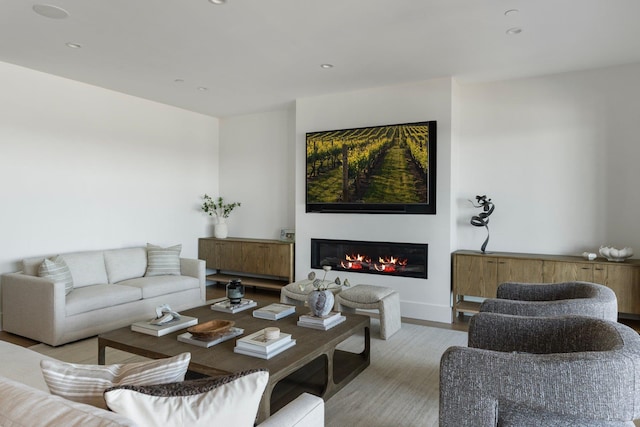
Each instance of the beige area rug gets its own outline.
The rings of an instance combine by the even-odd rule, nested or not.
[[[453,345],[466,345],[467,333],[463,332],[403,323],[401,330],[385,341],[379,338],[379,320],[372,317],[371,356],[371,365],[344,388],[325,403],[325,425],[329,427],[429,427],[438,425],[439,373],[439,360],[446,348]],[[34,345],[31,349],[60,360],[75,363],[97,364],[97,338],[93,338],[54,348],[44,344]],[[107,348],[106,363],[122,363],[146,360],[138,356]],[[354,337],[339,345],[343,350],[362,351],[362,338]]]

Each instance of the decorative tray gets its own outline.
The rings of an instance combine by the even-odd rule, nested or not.
[[[194,338],[201,339],[213,339],[226,333],[235,323],[234,321],[224,320],[212,320],[207,322],[194,326],[188,328],[187,330]]]

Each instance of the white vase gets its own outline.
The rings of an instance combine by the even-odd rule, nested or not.
[[[214,237],[220,239],[222,239],[227,238],[228,234],[228,229],[227,225],[226,220],[225,218],[219,217],[214,229]]]
[[[314,316],[321,317],[326,315],[332,310],[335,300],[334,295],[330,290],[318,291],[317,290],[311,292],[308,297],[308,304]]]

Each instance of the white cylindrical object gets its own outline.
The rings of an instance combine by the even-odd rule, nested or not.
[[[266,340],[270,340],[279,338],[280,334],[280,329],[275,327],[269,327],[264,329],[264,335]]]

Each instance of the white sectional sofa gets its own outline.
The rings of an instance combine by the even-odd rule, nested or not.
[[[203,260],[179,258],[180,246],[165,248],[150,245],[143,247],[70,253],[60,255],[71,274],[73,287],[69,294],[65,293],[65,283],[39,276],[39,269],[46,257],[23,259],[23,271],[16,273],[3,274],[1,283],[2,295],[2,330],[55,346],[102,333],[153,317],[157,306],[167,303],[174,310],[179,311],[203,305],[206,299],[205,280],[205,264]],[[174,269],[154,269],[152,275],[147,257],[164,249],[176,254]]]
[[[71,401],[50,394],[40,368],[40,361],[45,359],[54,360],[28,349],[0,340],[0,414],[0,426],[71,426],[94,427],[137,426],[132,420],[120,414],[85,404]],[[259,427],[292,427],[296,426],[315,427],[324,427],[324,403],[321,398],[305,393],[259,424]]]

